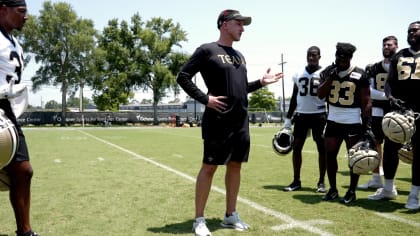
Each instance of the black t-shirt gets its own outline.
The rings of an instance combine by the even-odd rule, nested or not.
[[[227,109],[222,114],[212,109],[207,107],[203,116],[203,138],[214,138],[217,132],[225,132],[221,130],[233,131],[242,128],[245,119],[248,119],[247,111],[248,103],[247,94],[263,86],[258,80],[253,82],[248,82],[245,57],[238,51],[230,47],[225,47],[214,42],[212,43],[204,44],[197,48],[186,64],[182,67],[177,79],[178,82],[188,95],[206,105],[208,102],[208,95],[217,96],[226,96]],[[207,94],[200,90],[192,81],[192,77],[200,71],[208,90]]]

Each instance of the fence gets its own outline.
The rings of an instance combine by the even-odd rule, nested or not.
[[[106,125],[113,124],[122,125],[149,124],[153,122],[153,112],[66,112],[66,124],[69,125],[81,124],[92,125]],[[37,126],[50,125],[61,125],[61,112],[39,111],[35,111],[33,112],[24,112],[18,119],[18,123],[24,126],[33,125]],[[194,117],[194,113],[183,112],[177,113],[171,113],[159,112],[157,116],[159,123],[165,123],[172,124],[175,116],[177,125],[187,122],[199,122],[199,121],[203,113],[197,113],[197,118]],[[253,123],[277,123],[281,121],[281,112],[249,112],[250,122]]]

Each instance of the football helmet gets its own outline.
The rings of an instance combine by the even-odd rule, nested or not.
[[[384,115],[382,122],[382,128],[384,133],[390,140],[394,142],[403,144],[409,142],[414,133],[416,129],[415,125],[415,121],[418,117],[418,113],[413,112],[411,109],[402,109],[390,112]]]
[[[348,165],[351,170],[356,174],[360,175],[364,174],[368,174],[376,168],[378,167],[380,160],[379,154],[376,149],[376,145],[374,140],[368,135],[365,135],[362,139],[350,148],[348,152]]]
[[[11,161],[15,154],[18,144],[18,136],[17,131],[13,123],[4,115],[4,111],[0,109],[0,169],[9,164],[10,160]]]
[[[275,152],[276,153],[280,155],[285,155],[289,153],[292,150],[294,141],[294,137],[291,129],[285,128],[283,128],[275,134],[272,140],[272,145]]]
[[[405,144],[399,149],[398,154],[399,159],[405,163],[410,164],[412,164],[413,158],[413,152],[411,142],[410,142],[406,144]]]

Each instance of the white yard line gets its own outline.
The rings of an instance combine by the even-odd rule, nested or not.
[[[420,223],[410,220],[405,219],[401,217],[396,216],[389,213],[384,213],[376,212],[375,214],[381,217],[386,218],[390,220],[396,221],[402,223],[415,227],[420,227]]]
[[[299,228],[312,233],[324,236],[331,236],[335,234],[324,231],[314,226],[318,224],[331,224],[332,222],[325,220],[320,220],[302,221],[296,220],[289,216],[285,214],[270,209],[250,200],[238,196],[238,201],[266,214],[286,222],[286,223],[276,226],[272,227],[273,230],[285,230],[293,228]],[[106,144],[119,150],[129,154],[136,158],[150,163],[182,177],[193,182],[197,181],[196,179],[184,173],[167,166],[143,156],[129,150],[100,138],[81,130],[78,131],[96,140]],[[226,194],[225,190],[215,186],[212,186],[212,190],[220,193],[225,195]]]

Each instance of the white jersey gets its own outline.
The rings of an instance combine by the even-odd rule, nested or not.
[[[320,84],[320,73],[321,69],[314,72],[312,74],[308,73],[306,69],[305,69],[299,73],[297,73],[293,76],[293,80],[294,84],[298,87],[296,113],[310,114],[326,112],[326,105],[324,99],[320,99],[317,95],[317,91]]]
[[[14,85],[16,84],[20,84],[21,80],[21,76],[23,71],[24,65],[23,52],[22,48],[14,37],[6,35],[1,31],[0,32],[0,91],[12,94],[16,87],[23,88],[25,85]],[[28,95],[27,90],[21,93],[18,97],[9,98],[11,108],[14,112],[16,117],[17,117],[25,110],[27,105]],[[0,107],[7,110],[9,107]]]
[[[23,51],[21,47],[15,38],[11,35],[11,40],[2,33],[0,33],[0,86],[10,83],[11,79],[15,79],[16,84],[20,83],[24,65],[23,60]]]

